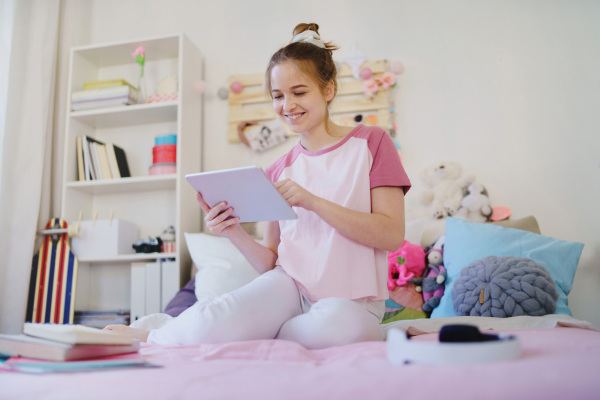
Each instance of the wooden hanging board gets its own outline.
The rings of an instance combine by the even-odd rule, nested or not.
[[[378,125],[386,130],[390,129],[390,112],[391,88],[386,89],[380,88],[374,96],[365,95],[363,89],[363,80],[354,78],[351,68],[344,63],[338,71],[338,92],[330,107],[330,115],[333,121],[339,124],[346,125],[344,117],[353,116],[359,113],[363,115],[362,125]],[[264,73],[255,73],[257,74],[234,75],[229,78],[229,85],[236,81],[242,83],[243,89],[240,93],[235,93],[229,90],[228,139],[232,144],[240,142],[237,131],[238,123],[245,121],[255,121],[259,122],[272,120],[277,117],[272,107],[272,101],[263,88],[264,82]],[[375,78],[389,70],[387,59],[378,61],[366,62],[360,68],[369,67],[372,71]],[[371,123],[366,120],[368,115],[373,115],[377,117],[376,123]],[[289,135],[294,135],[286,126]]]

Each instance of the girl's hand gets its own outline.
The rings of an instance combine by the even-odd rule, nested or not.
[[[201,208],[205,211],[206,215],[204,219],[210,232],[216,235],[226,237],[230,237],[238,226],[239,228],[239,218],[229,218],[233,212],[233,208],[227,208],[226,202],[220,202],[212,208],[206,203],[200,193],[196,193],[196,198]]]
[[[311,211],[314,204],[318,197],[314,195],[295,182],[289,179],[285,179],[275,183],[275,186],[290,206],[301,207]]]

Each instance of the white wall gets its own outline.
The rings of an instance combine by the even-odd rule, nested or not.
[[[591,321],[600,327],[600,269],[595,261],[600,258],[600,220],[597,204],[600,199],[600,116],[600,46],[600,1],[509,0],[485,1],[466,0],[417,2],[408,0],[342,1],[307,0],[303,2],[260,0],[249,1],[141,0],[92,0],[90,13],[81,13],[80,19],[89,19],[89,37],[91,43],[133,39],[182,31],[199,47],[205,58],[205,76],[210,88],[205,97],[204,144],[203,164],[205,169],[217,169],[250,164],[268,165],[292,145],[293,141],[257,156],[241,145],[228,143],[226,137],[227,103],[216,97],[216,89],[227,84],[228,75],[262,72],[271,54],[289,40],[292,28],[299,22],[318,22],[324,39],[334,41],[342,47],[337,57],[340,61],[354,41],[370,59],[400,60],[407,66],[396,92],[397,120],[406,168],[415,183],[406,202],[414,203],[422,186],[417,174],[427,165],[440,160],[455,160],[487,186],[493,205],[511,206],[515,218],[535,214],[545,235],[567,240],[584,242],[585,247],[569,302],[576,317]],[[67,19],[77,18],[71,10],[78,1],[65,0],[63,13]]]

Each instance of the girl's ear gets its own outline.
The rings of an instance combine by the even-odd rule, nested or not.
[[[330,80],[326,88],[325,95],[326,101],[329,102],[334,98],[335,91],[334,90],[334,81],[332,80]]]

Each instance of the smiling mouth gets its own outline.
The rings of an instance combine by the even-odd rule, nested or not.
[[[300,113],[296,114],[286,115],[286,119],[287,118],[291,120],[296,120],[303,115],[305,114],[303,113]]]

